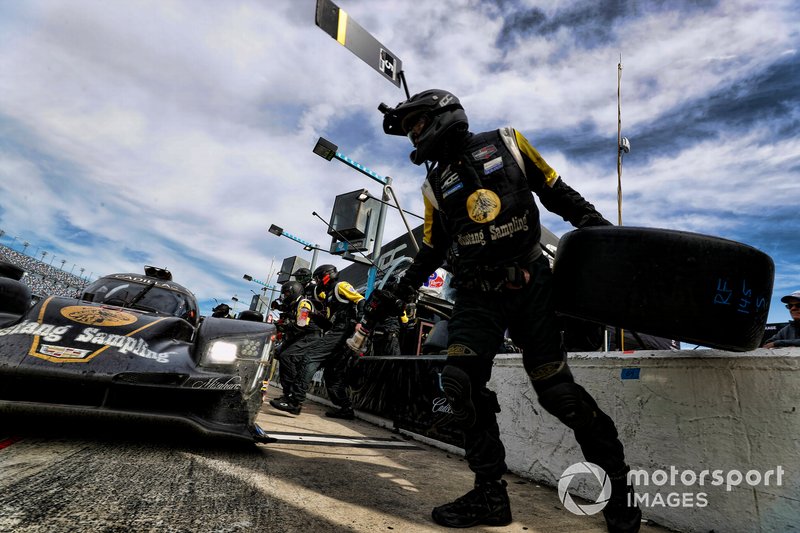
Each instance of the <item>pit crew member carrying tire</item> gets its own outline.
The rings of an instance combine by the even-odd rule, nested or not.
[[[505,482],[501,479],[507,468],[496,417],[499,407],[496,394],[487,388],[493,360],[507,327],[514,343],[522,349],[524,365],[542,407],[572,429],[587,461],[598,464],[612,479],[612,496],[603,511],[609,532],[636,532],[640,529],[641,511],[628,503],[627,465],[614,422],[603,412],[587,391],[575,382],[569,368],[554,311],[550,266],[541,251],[539,211],[531,193],[537,194],[543,206],[577,227],[611,225],[588,201],[566,184],[521,133],[509,127],[475,134],[468,131],[468,119],[458,98],[447,91],[433,89],[416,94],[393,109],[381,103],[386,134],[408,136],[415,148],[410,155],[413,164],[432,163],[423,186],[425,210],[424,244],[398,285],[397,296],[409,300],[433,271],[447,261],[454,274],[455,304],[449,324],[448,359],[441,376],[443,388],[464,437],[466,459],[475,476],[474,489],[454,501],[434,508],[431,515],[437,524],[450,527],[469,527],[481,524],[497,526],[509,524],[512,518]]]

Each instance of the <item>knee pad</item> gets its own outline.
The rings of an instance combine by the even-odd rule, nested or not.
[[[452,365],[446,365],[443,369],[441,375],[441,385],[444,393],[447,398],[451,408],[454,419],[459,426],[463,428],[470,428],[475,424],[476,418],[475,406],[472,397],[472,383],[468,374],[462,369]]]
[[[538,398],[542,407],[570,428],[577,431],[589,427],[595,421],[596,411],[593,405],[587,401],[587,395],[582,387],[572,382],[564,382],[555,384],[539,392]]]

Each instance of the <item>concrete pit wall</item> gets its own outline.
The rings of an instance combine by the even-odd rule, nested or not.
[[[637,488],[644,517],[683,532],[800,532],[800,348],[771,349],[762,349],[741,354],[714,350],[570,354],[570,365],[576,378],[616,422],[629,464],[650,479],[647,486],[640,481]],[[498,355],[489,388],[497,392],[502,411],[498,416],[510,471],[555,487],[566,467],[584,460],[571,431],[539,406],[518,354]],[[571,492],[595,502],[600,484],[590,476],[577,474],[569,485]],[[735,486],[738,471],[744,476],[739,485]]]

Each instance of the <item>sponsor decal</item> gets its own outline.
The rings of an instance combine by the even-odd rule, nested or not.
[[[191,379],[187,381],[186,386],[193,389],[212,390],[240,390],[241,388],[240,376],[233,376],[226,379],[217,378],[217,377],[205,379]]]
[[[480,161],[489,158],[497,152],[496,146],[492,145],[488,145],[476,151],[471,154],[475,161]]]
[[[443,287],[444,283],[444,279],[442,275],[436,272],[430,275],[428,279],[424,284],[424,286],[432,288],[439,288]]]
[[[84,350],[71,347],[50,345],[44,344],[39,348],[38,353],[45,356],[61,359],[71,359],[76,360],[85,359],[90,352],[90,350]]]
[[[136,322],[137,317],[132,314],[107,308],[91,306],[67,306],[60,310],[61,315],[70,320],[83,324],[112,327],[128,325]]]
[[[463,188],[463,183],[458,182],[454,185],[448,189],[443,191],[442,196],[444,198],[448,197],[448,196],[457,191]]]
[[[169,362],[169,356],[177,352],[156,352],[150,349],[148,343],[142,339],[123,335],[107,333],[95,327],[86,327],[75,337],[74,341],[104,346],[95,351],[78,348],[49,344],[39,345],[40,340],[49,343],[55,343],[63,340],[64,336],[72,329],[73,325],[58,326],[26,320],[16,325],[0,329],[0,337],[10,335],[28,335],[34,338],[29,355],[53,362],[87,362],[104,350],[110,347],[116,348],[118,352],[125,354],[129,353],[163,363]],[[131,333],[135,333],[145,328],[141,328]]]
[[[498,157],[488,162],[484,163],[484,174],[487,175],[503,167],[503,162],[502,157]]]
[[[155,285],[156,287],[163,288],[176,291],[181,292],[179,288],[175,286],[163,281],[159,281],[143,277],[133,275],[123,274],[112,275],[114,279],[122,279],[130,281],[137,283],[149,285]]]
[[[561,361],[554,362],[550,362],[535,368],[527,373],[532,381],[536,381],[552,377],[558,373],[562,368],[565,362]]]
[[[482,223],[487,223],[493,221],[499,213],[501,208],[501,202],[497,194],[490,190],[486,189],[478,189],[467,198],[466,205],[469,218],[475,222]]]
[[[442,173],[439,179],[441,185],[442,195],[445,198],[454,192],[463,188],[459,175],[451,170],[449,165]]]
[[[512,237],[516,232],[523,231],[527,232],[529,228],[527,222],[529,212],[527,210],[524,215],[520,217],[512,217],[511,221],[507,223],[499,225],[490,224],[489,229],[490,237],[492,241],[499,240],[497,239]]]
[[[126,354],[130,353],[137,356],[155,360],[160,363],[165,363],[169,362],[169,356],[177,352],[156,352],[150,349],[148,343],[139,337],[139,339],[123,335],[111,334],[101,331],[97,328],[85,328],[75,339],[76,342],[83,342],[116,348],[119,353]]]
[[[432,412],[437,413],[437,412],[449,414],[452,414],[452,409],[446,397],[437,397],[433,399],[432,406]]]
[[[49,324],[40,324],[37,322],[26,320],[18,324],[9,328],[0,329],[0,336],[20,334],[37,336],[48,342],[57,342],[61,340],[64,334],[72,328],[72,326],[56,326]]]
[[[450,167],[448,166],[443,173],[440,179],[441,183],[441,187],[443,190],[455,184],[461,182],[458,174],[450,170]]]
[[[450,103],[454,98],[454,96],[450,94],[448,94],[443,97],[439,103],[439,107],[444,107]]]
[[[453,344],[448,347],[447,354],[449,356],[473,356],[478,354],[467,346],[459,344]]]
[[[464,246],[480,244],[481,245],[486,245],[483,230],[472,233],[462,234],[457,237],[457,241],[459,245]]]

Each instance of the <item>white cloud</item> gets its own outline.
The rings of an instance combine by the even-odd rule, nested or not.
[[[379,195],[377,184],[336,162],[326,163],[310,151],[318,136],[330,136],[350,156],[392,177],[404,208],[421,214],[420,184],[425,170],[407,162],[408,141],[382,136],[378,102],[394,105],[405,96],[349,51],[314,26],[314,1],[249,2],[101,1],[7,3],[0,7],[0,72],[14,75],[0,75],[0,126],[10,148],[0,150],[2,226],[41,241],[56,239],[59,213],[77,227],[102,237],[102,248],[62,243],[65,256],[98,271],[139,269],[121,254],[125,249],[143,251],[170,268],[204,299],[250,289],[234,282],[245,272],[265,278],[273,257],[311,256],[297,244],[265,233],[271,223],[326,248],[330,242],[323,223],[310,215],[313,210],[328,219],[334,195],[364,187]],[[535,142],[538,132],[588,128],[608,133],[612,153],[606,161],[576,162],[556,150],[543,154],[571,185],[586,195],[609,219],[616,220],[616,176],[613,153],[616,131],[616,64],[623,55],[623,120],[626,129],[641,127],[715,91],[746,81],[761,67],[797,52],[792,3],[724,2],[709,11],[633,13],[612,23],[609,43],[585,47],[567,27],[552,34],[521,36],[505,51],[498,47],[503,10],[469,2],[417,2],[410,17],[407,2],[352,2],[340,6],[403,59],[412,93],[431,87],[450,89],[461,97],[475,127],[516,126]],[[797,193],[798,141],[770,139],[769,125],[764,123],[744,137],[726,134],[664,157],[632,151],[624,171],[625,219],[638,224],[723,233],[742,223],[729,213],[756,214],[766,206],[787,205]],[[399,216],[390,209],[385,241],[405,231]],[[563,2],[527,2],[551,16],[566,8]],[[548,213],[542,220],[562,232],[567,226]],[[376,153],[400,154],[378,159]],[[323,256],[342,267],[341,259]]]

